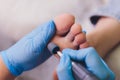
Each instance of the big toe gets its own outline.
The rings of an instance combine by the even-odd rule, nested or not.
[[[64,14],[60,15],[54,18],[54,20],[56,27],[56,31],[57,29],[56,34],[59,35],[65,35],[70,29],[73,24],[74,24],[75,20],[74,16],[70,14]]]

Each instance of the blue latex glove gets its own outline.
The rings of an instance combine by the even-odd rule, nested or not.
[[[8,49],[4,51],[0,52],[2,53],[1,55],[4,62],[9,70],[14,76],[18,76],[19,75],[24,71],[26,71],[32,69],[40,64],[47,59],[50,55],[49,53],[48,55],[48,49],[47,51],[46,47],[48,43],[51,39],[55,33],[55,31],[56,31],[54,22],[52,20],[48,22],[43,24],[40,26],[39,26],[29,34],[24,37],[14,45]]]
[[[86,69],[90,71],[90,72],[94,74],[101,80],[113,80],[115,79],[115,75],[106,64],[100,57],[94,48],[90,47],[88,48],[77,50],[68,49],[64,49],[62,53],[63,53],[63,56],[61,58],[59,66],[58,64],[57,72],[59,80],[74,80],[71,69],[72,68],[71,61],[72,60],[77,61],[81,62],[79,61],[84,61],[86,65]]]

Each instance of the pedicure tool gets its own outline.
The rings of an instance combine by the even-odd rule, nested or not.
[[[72,69],[75,80],[99,80],[95,75],[91,73],[86,69],[79,63],[76,62],[72,62]],[[60,48],[55,44],[51,42],[52,43],[49,43],[47,47],[48,47],[49,51],[53,54],[58,54],[61,58],[62,54],[60,51]]]

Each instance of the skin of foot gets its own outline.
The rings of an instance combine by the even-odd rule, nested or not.
[[[52,40],[52,42],[53,42],[59,46],[61,50],[66,49],[64,48],[68,48],[77,49],[87,47],[88,45],[86,41],[86,37],[85,33],[82,32],[82,29],[80,25],[75,23],[75,19],[73,15],[69,14],[62,14],[62,15],[55,17],[55,18],[54,20],[57,27],[57,31],[58,31],[55,36]]]
[[[64,48],[69,48],[76,49],[85,48],[89,46],[88,42],[86,40],[86,34],[82,32],[82,29],[80,25],[75,23],[75,21],[74,16],[73,16],[69,14],[63,14],[63,15],[56,17],[54,20],[58,29],[58,32],[60,29],[60,31],[58,34],[57,32],[55,36],[52,40],[52,42],[53,42],[59,46],[61,50],[66,49]],[[58,80],[56,70],[53,72],[53,76],[54,80]],[[54,56],[58,57],[57,55]],[[62,21],[63,20],[65,21]]]
[[[117,20],[113,18],[109,17],[102,17],[97,23],[95,26],[94,30],[89,33],[86,35],[87,43],[82,44],[81,46],[85,47],[83,46],[86,45],[88,42],[89,46],[90,46],[94,47],[98,52],[101,57],[104,58],[105,58],[105,57],[111,49],[115,47],[116,45],[120,43],[120,36],[119,38],[120,30],[120,22]],[[53,76],[54,80],[58,80],[56,71],[55,69]]]
[[[104,58],[111,49],[117,45],[120,41],[120,36],[119,38],[120,30],[119,32],[120,28],[120,22],[117,20],[113,18],[109,17],[103,17],[100,19],[99,20],[95,26],[94,30],[87,34],[86,35],[82,33],[82,29],[79,24],[75,24],[74,21],[74,16],[66,14],[59,16],[54,19],[58,25],[55,25],[59,27],[57,28],[62,28],[57,30],[64,31],[61,29],[67,30],[62,33],[58,32],[61,34],[56,34],[52,41],[61,47],[61,50],[65,48],[69,48],[76,49],[78,45],[76,44],[79,44],[79,48],[84,48],[90,46],[94,47],[98,52],[100,56]],[[66,22],[67,27],[61,27],[65,25],[60,26],[65,20]],[[65,18],[63,22],[58,20],[63,18],[63,17]],[[69,32],[66,31],[68,30]],[[62,35],[65,34],[67,35]],[[55,20],[56,18],[57,20]],[[60,17],[62,18],[59,18]],[[58,18],[60,19],[57,19]],[[69,45],[66,45],[67,44]]]

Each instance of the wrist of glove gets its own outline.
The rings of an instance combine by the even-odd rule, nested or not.
[[[115,79],[115,75],[110,69],[104,61],[103,61],[94,48],[91,47],[87,48],[78,50],[66,49],[64,49],[62,53],[63,53],[63,56],[61,58],[60,63],[57,68],[57,72],[59,80],[74,80],[74,75],[73,77],[72,72],[71,67],[72,69],[71,60],[73,60],[79,62],[83,61],[85,63],[86,67],[86,69],[90,71],[90,72],[94,74],[101,80],[113,80]]]
[[[37,66],[44,61],[42,60],[44,59],[45,60],[49,57],[50,53],[47,57],[48,49],[47,51],[46,47],[48,43],[54,35],[56,30],[55,29],[55,25],[53,21],[52,20],[48,22],[43,24],[44,25],[39,26],[34,30],[30,33],[24,37],[14,45],[8,49],[4,51],[1,52],[1,55],[4,62],[9,70],[14,76],[18,76],[19,75],[24,71],[26,71],[32,69]],[[41,58],[43,57],[43,59]],[[44,58],[45,57],[47,58]]]

